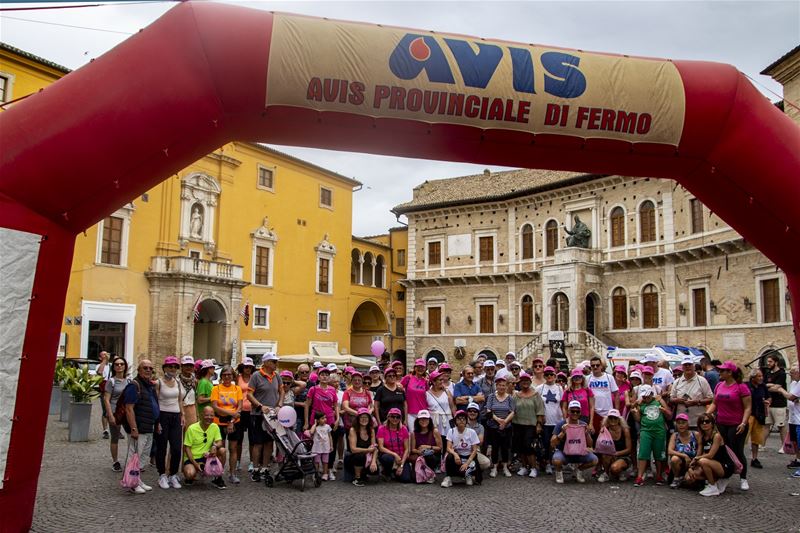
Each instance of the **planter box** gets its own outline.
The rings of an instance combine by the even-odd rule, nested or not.
[[[61,398],[61,390],[59,385],[53,385],[52,388],[50,402],[49,411],[49,415],[53,415],[60,414]]]
[[[62,389],[60,395],[60,414],[59,421],[64,422],[68,422],[69,418],[70,403],[72,398],[70,393]]]
[[[85,442],[89,440],[89,432],[90,428],[92,403],[80,403],[70,402],[69,409],[69,442]]]

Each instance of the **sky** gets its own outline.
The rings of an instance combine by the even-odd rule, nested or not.
[[[663,1],[593,2],[561,1],[474,2],[461,0],[457,2],[334,2],[229,2],[253,8],[391,25],[586,50],[675,59],[690,59],[730,63],[758,82],[757,87],[773,101],[780,100],[781,86],[759,72],[800,43],[800,1],[701,1],[683,2]],[[168,2],[132,2],[81,8],[0,12],[0,41],[74,69],[99,56],[156,19],[175,4]],[[385,233],[390,227],[399,225],[389,209],[412,198],[412,189],[426,180],[481,173],[485,166],[281,146],[275,148],[364,183],[363,188],[354,195],[353,234],[363,236]],[[0,3],[2,9],[39,6],[46,4],[16,4]],[[494,171],[503,167],[487,167]],[[79,4],[94,4],[89,0]]]

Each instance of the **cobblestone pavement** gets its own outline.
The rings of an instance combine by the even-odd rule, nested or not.
[[[736,475],[725,495],[706,499],[692,492],[648,485],[637,489],[631,482],[579,485],[568,477],[565,485],[555,485],[552,475],[533,479],[519,477],[486,479],[482,486],[468,487],[458,483],[448,490],[437,485],[402,485],[398,483],[373,483],[362,489],[342,482],[324,482],[320,488],[306,488],[305,493],[280,482],[271,489],[244,479],[241,485],[221,491],[206,483],[178,490],[157,488],[155,468],[148,468],[142,477],[154,490],[141,496],[125,492],[118,484],[121,475],[111,471],[107,440],[100,439],[98,412],[94,413],[93,441],[86,443],[68,443],[66,424],[50,417],[32,530],[39,532],[149,531],[302,531],[381,532],[390,527],[399,531],[557,531],[561,530],[634,532],[651,531],[712,531],[785,532],[800,531],[800,479],[791,479],[787,456],[776,454],[777,438],[772,436],[761,459],[766,468],[750,473],[750,493],[740,492]],[[121,441],[121,452],[128,441]]]

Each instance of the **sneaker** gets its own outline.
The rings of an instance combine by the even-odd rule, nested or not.
[[[538,477],[538,470],[535,468],[531,468],[529,473],[529,477],[531,478],[535,478]]]
[[[626,482],[628,479],[628,475],[624,472],[619,475],[619,481],[622,482]]]
[[[655,484],[658,486],[663,486],[665,482],[664,477],[660,475],[655,478]]]
[[[547,464],[545,470],[546,475],[553,475],[554,471],[554,470],[551,464]]]
[[[130,491],[136,494],[142,494],[146,493],[145,488],[144,490],[141,486],[137,486],[133,489]]]
[[[750,466],[754,468],[761,469],[763,468],[763,466],[758,459],[752,459],[750,463]]]
[[[361,479],[357,478],[352,481],[352,483],[353,485],[359,487],[364,487],[365,485],[365,484]]]
[[[441,487],[446,488],[452,487],[452,482],[451,477],[447,476],[442,480]]]
[[[493,478],[497,477],[497,468],[496,466],[492,466],[492,467],[489,474],[490,477]]]
[[[248,466],[248,473],[252,473],[254,469],[254,467],[252,462],[250,462]]]
[[[507,465],[504,465],[502,472],[504,477],[511,477],[512,475],[510,471],[509,470]]]
[[[785,452],[783,448],[784,447],[779,447],[777,451],[777,453],[781,454],[785,454]]]
[[[748,479],[741,479],[740,484],[740,490],[744,491],[748,491],[749,489],[749,484],[747,480]]]
[[[644,479],[641,477],[637,477],[634,482],[634,486],[639,487],[644,485]]]
[[[800,468],[800,461],[796,459],[793,459],[788,465],[787,463],[787,468],[792,469]]]
[[[796,471],[792,473],[791,477],[796,478],[800,478],[800,469],[797,469]]]
[[[426,481],[429,484],[433,484],[435,481],[435,476],[430,478]]]
[[[575,477],[577,482],[580,483],[585,483],[586,481],[583,470],[577,469],[575,472]]]
[[[260,470],[256,469],[253,469],[250,473],[250,477],[251,481],[256,482],[260,482],[262,478],[261,479],[261,474]]]
[[[679,488],[680,485],[683,479],[682,477],[677,477],[679,478],[674,478],[672,482],[670,484],[670,488],[675,489]]]
[[[146,491],[151,491],[152,489],[152,487],[146,484],[140,480],[139,484],[138,486],[142,488]]]
[[[237,473],[241,473],[242,469],[241,466],[241,462],[239,461],[238,460],[235,469],[235,470]]]
[[[467,486],[472,486],[473,484],[473,476],[469,475],[466,475],[465,478],[465,482]]]
[[[167,489],[170,488],[169,482],[168,478],[166,474],[162,474],[159,476],[158,483],[159,487],[163,489]]]
[[[608,481],[609,481],[609,476],[604,472],[598,476],[597,481],[600,483],[604,483]]]
[[[223,490],[227,488],[225,483],[222,477],[220,476],[214,478],[211,482],[215,487],[221,490]]]
[[[517,471],[517,475],[520,476],[524,476],[528,475],[529,472],[527,468],[523,467],[522,467],[518,470]]]
[[[174,489],[178,489],[182,488],[180,483],[177,475],[170,475],[168,479],[170,487]]]
[[[108,430],[104,430],[102,434],[102,438],[104,439],[108,439],[110,438],[110,434]]]
[[[717,480],[716,485],[717,488],[720,494],[723,494],[726,490],[729,483],[729,478],[722,478]]]
[[[230,483],[235,484],[240,484],[240,478],[234,474],[229,474],[228,479]]]
[[[328,476],[328,480],[331,481],[335,481],[336,479],[334,471],[330,471]]]
[[[708,497],[713,496],[719,496],[720,492],[715,484],[708,484],[699,494],[702,496]]]
[[[112,464],[112,471],[116,472],[120,472],[123,470],[119,461],[117,461]]]
[[[555,471],[555,479],[556,483],[561,484],[565,483],[564,482],[564,478],[563,473],[562,471]]]
[[[328,475],[326,474],[322,474],[321,477],[322,481],[328,481]]]

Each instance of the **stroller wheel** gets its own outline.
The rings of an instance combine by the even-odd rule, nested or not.
[[[306,478],[305,476],[301,478],[300,479],[300,491],[303,492],[305,488],[306,482]]]
[[[267,487],[272,488],[274,485],[274,480],[272,476],[270,475],[266,475],[264,479],[265,484]]]
[[[320,474],[316,473],[315,475],[314,473],[314,486],[318,488],[319,487],[321,486],[322,482],[322,480]]]

